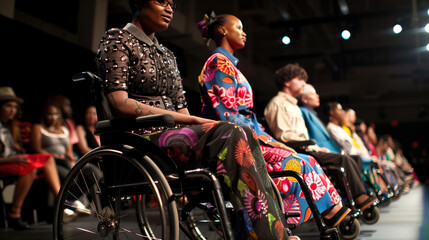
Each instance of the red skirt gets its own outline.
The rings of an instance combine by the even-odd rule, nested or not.
[[[26,156],[29,160],[29,162],[22,164],[18,163],[14,163],[0,164],[0,177],[17,176],[22,176],[28,174],[34,170],[34,169],[43,167],[52,155],[50,154],[26,154]]]

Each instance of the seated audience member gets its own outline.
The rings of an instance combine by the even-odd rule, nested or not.
[[[409,174],[412,176],[413,176],[413,181],[414,179],[412,186],[414,187],[419,185],[420,183],[416,173],[415,173],[414,169],[411,165],[408,160],[403,153],[403,149],[401,148],[400,143],[395,143],[396,147],[395,162],[398,166],[406,175]]]
[[[245,35],[241,21],[237,17],[225,14],[213,17],[213,22],[200,21],[200,27],[203,37],[214,40],[217,46],[215,50],[205,63],[199,77],[203,102],[203,115],[208,118],[230,122],[251,128],[253,133],[259,140],[260,147],[269,172],[285,170],[293,170],[301,174],[308,185],[314,183],[315,188],[311,190],[313,197],[318,208],[325,216],[327,224],[331,226],[337,226],[350,210],[339,205],[341,199],[317,162],[311,157],[301,154],[297,154],[291,149],[276,141],[263,130],[257,120],[255,115],[252,111],[253,103],[252,90],[250,85],[238,67],[239,60],[233,55],[236,50],[242,49],[245,45]],[[312,214],[297,182],[291,178],[278,178],[274,180],[282,195],[285,210],[289,211],[292,207],[301,210],[301,217],[287,220],[293,223],[301,223],[309,220]],[[326,181],[327,185],[321,184]]]
[[[390,176],[392,177],[388,179],[391,182],[392,186],[398,184],[398,185],[402,185],[403,184],[402,180],[397,177],[396,166],[395,164],[388,159],[387,152],[389,148],[388,138],[385,134],[384,136],[379,137],[376,146],[377,155],[379,159],[382,164],[385,171],[389,171],[395,176]]]
[[[358,129],[362,134],[363,137],[362,138],[367,146],[369,154],[372,156],[376,156],[377,157],[376,145],[378,141],[377,136],[375,133],[374,128],[364,122],[361,122]]]
[[[68,129],[63,124],[62,114],[57,106],[48,103],[43,107],[40,124],[34,124],[31,131],[30,144],[32,151],[36,153],[49,153],[54,156],[61,181],[63,181],[72,167],[76,162],[77,158],[74,156],[70,142]]]
[[[32,151],[36,153],[49,153],[53,155],[61,182],[63,182],[71,169],[75,165],[77,158],[73,153],[70,142],[68,129],[63,124],[62,116],[58,107],[47,102],[42,111],[40,124],[34,124],[32,129],[30,138]],[[78,213],[88,214],[90,211],[82,202],[80,197],[84,196],[80,193],[76,193],[75,196],[79,199],[70,199],[70,204],[75,208]],[[90,169],[84,169],[83,174],[89,179],[94,173],[96,178],[100,178],[101,174],[96,168]],[[72,210],[65,209],[70,211],[64,212],[71,217],[76,215]]]
[[[355,125],[356,121],[356,113],[353,109],[349,109],[345,111],[345,115],[344,119],[342,123],[342,127],[346,133],[350,136],[353,142],[354,147],[356,147],[360,154],[361,159],[366,163],[377,162],[377,157],[372,155],[368,150],[363,140],[359,135],[357,132],[357,129]]]
[[[276,82],[279,92],[268,104],[265,109],[264,113],[266,121],[275,138],[284,142],[309,140],[308,133],[302,114],[297,104],[299,100],[295,99],[302,94],[308,77],[306,71],[297,64],[289,64],[276,71]],[[305,152],[313,157],[323,165],[330,164],[344,167],[351,193],[356,203],[356,207],[362,210],[368,207],[378,199],[368,196],[364,187],[360,169],[354,160],[346,156],[336,153],[331,153],[329,149],[320,147],[316,144],[305,147]],[[337,183],[342,182],[341,178],[337,178]]]
[[[12,88],[8,87],[0,87],[0,178],[9,177],[16,178],[16,184],[11,208],[7,215],[8,225],[16,230],[24,230],[29,228],[28,224],[21,220],[21,212],[22,206],[35,178],[37,169],[34,165],[30,164],[27,156],[23,152],[24,150],[20,142],[20,130],[17,121],[17,117],[20,106],[24,101],[20,98],[16,97]],[[44,165],[40,167],[50,188],[55,195],[59,192],[60,184],[56,170],[54,159],[51,157]]]
[[[83,118],[82,124],[78,125],[76,129],[79,140],[77,144],[79,150],[79,154],[82,156],[96,147],[100,146],[100,140],[99,136],[94,134],[95,130],[95,126],[98,121],[97,114],[95,106],[91,105],[86,108]]]
[[[368,138],[366,133],[368,128],[366,123],[362,120],[361,119],[357,119],[354,125],[355,125],[355,129],[356,133],[360,138],[362,141],[364,146],[368,152],[369,155],[371,156],[375,156],[372,152],[371,148],[368,142],[369,142]]]
[[[407,193],[409,190],[414,178],[410,175],[407,176],[397,163],[396,158],[395,160],[396,154],[394,150],[395,149],[396,150],[395,144],[393,139],[391,135],[383,135],[379,140],[381,143],[376,146],[384,145],[383,142],[387,143],[387,149],[384,151],[384,147],[381,147],[377,148],[377,152],[382,156],[382,162],[392,168],[390,169],[396,177],[396,179],[401,187],[401,189],[400,189],[402,193]],[[384,156],[382,153],[384,152]]]
[[[345,112],[342,108],[341,104],[337,102],[330,102],[328,106],[330,121],[328,124],[327,129],[331,136],[342,148],[346,152],[351,155],[356,155],[360,156],[363,152],[357,148],[348,128],[344,128],[345,119],[346,117]],[[390,176],[392,176],[390,183],[393,186],[397,184],[401,185],[402,181],[396,178],[395,165],[391,162],[387,161],[384,155],[386,152],[388,147],[387,140],[380,142],[381,139],[379,139],[376,146],[377,153],[377,157],[379,164],[380,168],[382,172],[387,171],[386,173]]]
[[[329,149],[332,152],[341,153],[340,147],[334,142],[329,134],[326,129],[325,125],[319,117],[315,109],[320,106],[320,101],[319,96],[313,86],[309,84],[306,84],[303,89],[303,93],[298,100],[300,104],[300,109],[305,122],[306,127],[308,132],[309,139],[314,140],[318,146]]]
[[[73,118],[73,111],[70,99],[64,95],[58,94],[59,95],[55,95],[49,96],[46,100],[46,104],[54,105],[55,106],[59,109],[62,116],[62,123],[67,129],[69,133],[70,144],[72,145],[72,149],[74,150],[79,140],[76,129],[76,124]]]
[[[368,149],[369,154],[374,158],[374,155],[377,159],[378,160],[374,162],[376,162],[381,173],[384,173],[384,169],[383,165],[379,159],[376,148],[376,145],[378,141],[377,137],[373,128],[373,127],[369,126],[363,122],[361,122],[356,129],[359,134],[359,131],[362,137],[361,138],[364,142]],[[375,168],[374,171],[375,180],[381,188],[382,193],[387,193],[388,191],[385,183],[380,179],[379,175],[375,173]]]
[[[357,132],[355,124],[356,124],[357,117],[356,116],[356,112],[352,109],[350,108],[345,111],[345,116],[343,125],[343,129],[351,136],[355,147],[359,148],[358,149],[361,153],[361,157],[370,158],[371,158],[371,155],[370,155],[366,146],[361,138]]]
[[[361,153],[355,145],[351,136],[347,133],[343,127],[343,124],[345,120],[345,112],[342,107],[338,102],[328,102],[329,118],[330,120],[327,126],[327,130],[330,135],[335,142],[340,146],[343,151],[350,155],[360,155]]]

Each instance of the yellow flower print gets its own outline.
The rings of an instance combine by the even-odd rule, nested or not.
[[[283,170],[289,170],[294,171],[298,173],[301,173],[301,167],[300,162],[294,159],[290,159],[286,164]],[[297,182],[297,180],[296,179],[292,177],[288,177],[288,179],[292,182]]]
[[[224,73],[228,75],[235,76],[235,70],[234,66],[230,61],[230,60],[225,57],[221,56],[218,56],[217,62],[220,70]]]

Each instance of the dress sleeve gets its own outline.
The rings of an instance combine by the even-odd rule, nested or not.
[[[174,72],[170,73],[172,74],[174,88],[176,88],[175,95],[170,97],[174,100],[173,101],[176,110],[182,109],[188,107],[183,88],[183,81],[180,72],[178,68],[178,65],[173,53],[172,52],[168,50],[168,54],[167,55],[172,58],[171,60],[174,64]]]
[[[215,54],[209,58],[204,67],[199,79],[202,91],[204,107],[203,113],[205,117],[231,122],[241,126],[247,126],[254,130],[261,141],[265,143],[275,141],[270,135],[266,133],[258,122],[254,114],[249,110],[253,105],[253,98],[250,87],[242,74],[238,71],[230,60],[225,56],[221,54]]]
[[[236,97],[236,92],[237,84],[235,67],[226,57],[220,54],[216,54],[208,59],[205,65],[200,79],[204,100],[205,107],[209,109],[217,115],[209,118],[219,119],[223,121],[231,121],[232,119],[231,115],[238,114],[238,105]]]
[[[98,71],[100,76],[105,82],[104,87],[105,93],[121,90],[128,91],[128,84],[129,74],[128,70],[131,63],[137,60],[129,58],[136,58],[130,54],[130,49],[128,45],[127,39],[129,39],[128,33],[119,29],[111,29],[105,33],[100,43],[96,58]]]

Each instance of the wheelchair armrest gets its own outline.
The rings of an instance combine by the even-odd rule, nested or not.
[[[292,141],[282,142],[286,145],[290,147],[295,149],[296,148],[300,148],[315,144],[315,141],[313,140],[305,140],[303,141]]]
[[[96,124],[96,134],[101,132],[112,131],[130,131],[135,129],[139,129],[157,127],[174,127],[175,123],[173,117],[168,114],[157,114],[155,115],[151,115],[134,118],[121,118],[109,120],[105,120],[101,121]]]
[[[299,217],[301,216],[301,213],[296,211],[292,211],[290,212],[286,212],[285,215],[286,218]]]

